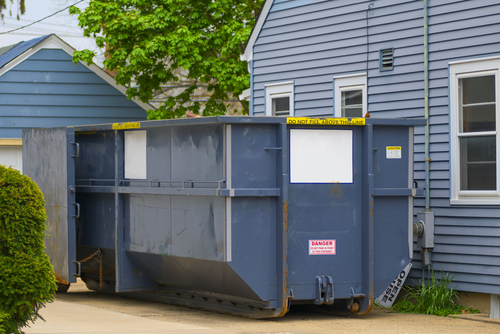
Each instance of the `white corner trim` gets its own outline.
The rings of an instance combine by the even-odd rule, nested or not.
[[[266,0],[261,10],[261,12],[257,21],[247,42],[244,53],[245,60],[249,62],[249,61],[253,60],[253,48],[257,38],[266,20],[274,0]]]
[[[29,49],[5,65],[4,67],[0,68],[0,76],[1,76],[15,67],[37,52],[42,49],[61,49],[71,56],[73,56],[74,48],[61,39],[56,34],[52,34]],[[87,64],[80,62],[83,65],[100,77],[102,79],[126,96],[126,92],[127,88],[117,84],[115,80],[101,68],[95,65],[88,66]],[[156,108],[149,104],[142,102],[135,98],[131,100],[145,110],[156,109]]]

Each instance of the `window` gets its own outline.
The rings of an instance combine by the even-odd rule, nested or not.
[[[294,103],[293,98],[294,94],[293,89],[294,89],[293,82],[288,82],[265,85],[266,97],[266,116],[294,116]]]
[[[364,117],[367,111],[366,94],[366,73],[334,77],[335,96],[334,97],[335,102],[334,105],[334,115],[337,117]]]
[[[500,58],[489,58],[485,59],[450,63],[450,125],[451,139],[450,146],[451,204],[500,204],[499,169],[498,157],[499,137],[497,133],[499,108],[497,102],[499,95],[499,78]]]

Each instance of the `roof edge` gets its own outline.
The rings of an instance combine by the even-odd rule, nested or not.
[[[241,60],[245,60],[249,62],[249,61],[253,60],[253,48],[257,38],[261,30],[263,25],[266,20],[274,0],[265,0],[265,1],[260,11],[255,24],[252,30],[249,38],[246,44],[244,53],[240,57]]]

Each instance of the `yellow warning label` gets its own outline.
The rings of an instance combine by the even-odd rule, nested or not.
[[[141,127],[139,122],[129,122],[125,123],[113,123],[112,126],[113,130],[133,129],[136,129]]]
[[[299,117],[287,117],[287,124],[294,125],[348,125],[365,126],[365,118],[350,118],[352,119],[344,118],[327,118],[321,119],[317,118]]]
[[[386,146],[386,159],[401,159],[402,155],[401,146]]]

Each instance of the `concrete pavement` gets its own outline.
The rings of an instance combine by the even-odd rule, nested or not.
[[[46,321],[38,320],[28,328],[24,328],[25,334],[60,334],[64,333],[73,334],[148,334],[154,333],[157,334],[171,334],[175,333],[184,334],[196,333],[203,334],[209,334],[222,333],[226,334],[235,333],[218,329],[214,329],[172,322],[155,320],[142,317],[115,312],[91,306],[81,305],[60,301],[56,301],[48,305],[40,313]]]

